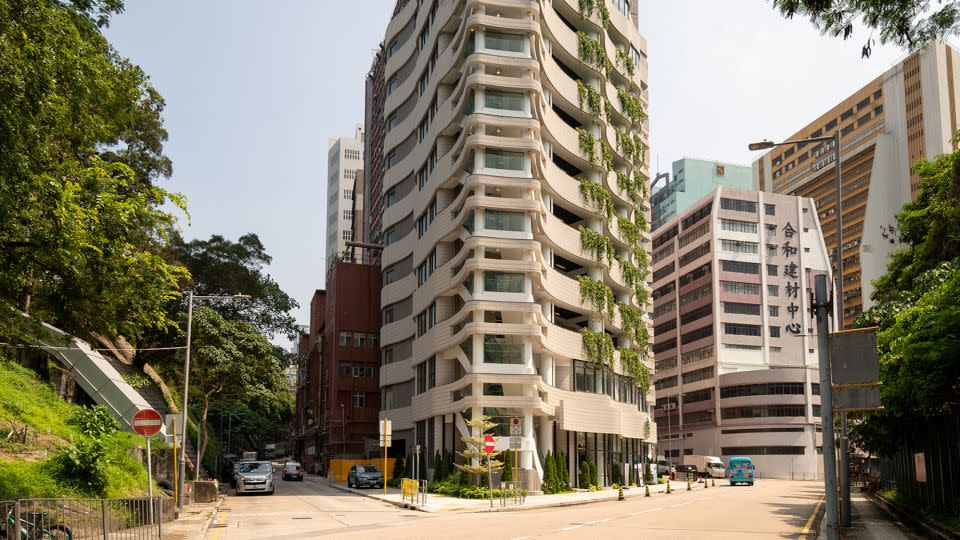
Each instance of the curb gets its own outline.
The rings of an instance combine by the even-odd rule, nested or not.
[[[606,498],[566,501],[562,501],[548,504],[527,506],[523,505],[502,507],[497,505],[492,508],[487,507],[483,508],[460,507],[447,509],[429,509],[406,502],[402,502],[386,499],[379,495],[360,493],[351,488],[333,483],[330,486],[341,491],[383,502],[401,508],[428,513],[483,513],[510,512],[585,505],[604,502],[617,501],[616,495]],[[634,498],[645,498],[641,491],[636,496],[627,496],[628,500]],[[651,495],[664,494],[664,490],[651,491]]]
[[[225,495],[220,495],[210,516],[205,522],[197,536],[195,538],[199,540],[203,539],[206,535],[212,523],[225,499]]]

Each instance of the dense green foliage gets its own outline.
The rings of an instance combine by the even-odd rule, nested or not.
[[[960,29],[960,7],[957,0],[938,0],[935,4],[927,0],[830,0],[772,0],[773,6],[787,18],[799,15],[809,18],[823,33],[834,37],[841,36],[846,39],[853,35],[854,25],[859,22],[867,27],[871,34],[863,49],[863,56],[869,56],[874,32],[879,33],[880,43],[891,43],[911,49],[917,49],[937,39],[955,35]]]
[[[161,152],[166,136],[160,115],[165,103],[139,68],[117,54],[97,28],[123,6],[118,0],[58,2],[31,0],[0,0],[0,208],[0,333],[15,337],[21,330],[20,310],[82,336],[94,333],[135,338],[147,328],[168,326],[171,322],[161,307],[177,294],[177,282],[185,276],[183,268],[165,261],[160,255],[175,221],[166,204],[183,209],[184,200],[151,184],[153,179],[171,174],[170,161]]]
[[[881,397],[884,410],[865,414],[865,420],[854,428],[854,436],[861,445],[878,452],[892,451],[903,441],[909,440],[927,416],[960,412],[960,304],[960,151],[938,157],[935,161],[921,161],[915,168],[922,181],[922,190],[916,201],[907,204],[897,216],[900,238],[904,245],[890,256],[887,273],[875,282],[876,289],[871,297],[878,303],[858,318],[857,326],[878,326],[878,351],[882,382]]]
[[[247,232],[234,243],[220,235],[213,235],[207,240],[198,239],[186,242],[178,236],[174,237],[171,246],[172,257],[188,269],[192,278],[193,289],[197,295],[231,295],[239,293],[251,296],[251,302],[217,302],[209,305],[227,319],[245,321],[267,336],[282,335],[293,338],[298,334],[295,318],[288,312],[298,307],[297,302],[281,289],[274,279],[262,271],[272,260],[257,235]],[[176,308],[179,312],[185,310],[185,306],[177,304]]]

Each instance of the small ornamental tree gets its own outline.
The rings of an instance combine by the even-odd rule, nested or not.
[[[442,481],[444,477],[443,470],[443,460],[439,450],[435,452],[433,473],[431,482],[435,482]]]
[[[485,453],[485,442],[482,434],[495,428],[497,424],[490,421],[488,416],[482,415],[467,422],[472,435],[467,437],[461,437],[467,447],[464,451],[458,452],[467,462],[455,465],[460,471],[464,471],[472,475],[474,485],[479,485],[480,476],[486,474],[488,468],[487,461],[489,460],[491,470],[501,470],[504,464],[496,459],[501,453],[496,451],[490,454]]]
[[[545,457],[544,463],[542,489],[544,493],[554,493],[557,491],[557,487],[555,465],[551,452],[549,450]]]
[[[579,472],[579,486],[582,490],[588,488],[591,484],[591,479],[590,466],[587,461],[583,461],[580,465]]]
[[[598,477],[597,467],[595,463],[589,463],[590,473],[590,485],[599,486],[600,484]]]

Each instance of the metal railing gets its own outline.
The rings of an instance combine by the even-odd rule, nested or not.
[[[0,514],[4,519],[0,532],[0,539],[9,540],[32,539],[60,539],[147,540],[162,537],[162,524],[174,520],[175,505],[172,498],[162,497],[144,498],[117,499],[22,499],[14,501],[0,501]]]

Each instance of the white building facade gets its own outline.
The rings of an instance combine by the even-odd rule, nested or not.
[[[363,208],[363,189],[356,189],[358,172],[363,170],[364,134],[362,126],[357,125],[354,138],[344,137],[328,140],[328,175],[326,212],[326,253],[325,268],[329,268],[339,255],[345,251],[345,241],[354,240],[353,212]]]

